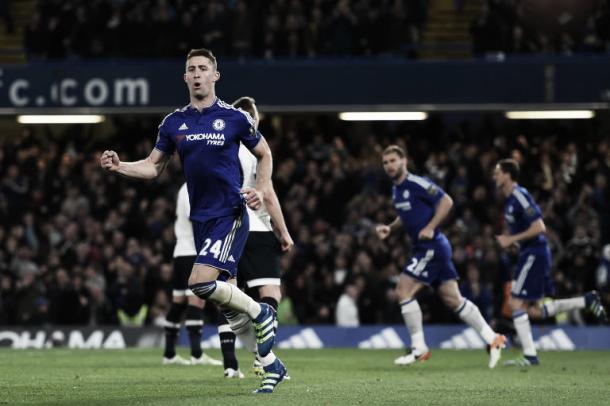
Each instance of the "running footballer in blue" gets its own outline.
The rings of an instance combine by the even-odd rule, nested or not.
[[[546,295],[553,295],[554,291],[551,275],[551,254],[544,234],[540,233],[532,238],[521,241],[517,266],[513,280],[511,295],[527,300],[537,300],[542,298]],[[542,217],[539,207],[525,188],[515,185],[505,202],[504,211],[504,217],[511,236],[528,230],[532,224]]]
[[[413,255],[403,272],[429,285],[436,285],[446,280],[457,279],[458,275],[451,260],[452,250],[447,238],[436,227],[432,239],[426,240],[419,238],[420,231],[427,225],[435,214],[437,205],[445,195],[444,191],[428,179],[409,173],[403,182],[393,185],[392,194],[394,205],[403,225],[413,244]]]
[[[395,359],[394,364],[404,366],[426,361],[430,356],[430,351],[425,341],[421,309],[416,297],[417,292],[425,285],[432,286],[438,293],[444,304],[456,313],[458,317],[480,334],[483,339],[489,346],[489,368],[494,368],[499,361],[506,339],[503,335],[496,334],[482,316],[476,305],[462,296],[457,283],[458,275],[452,261],[452,250],[448,240],[439,230],[439,226],[449,213],[453,205],[453,200],[438,186],[429,179],[410,173],[407,168],[408,159],[405,151],[399,145],[390,145],[382,152],[382,162],[385,173],[393,180],[392,195],[394,206],[398,215],[390,224],[380,224],[376,226],[376,232],[379,238],[384,239],[402,226],[411,239],[413,250],[412,256],[399,277],[395,292],[398,299],[402,315],[411,338],[411,345],[406,354]]]

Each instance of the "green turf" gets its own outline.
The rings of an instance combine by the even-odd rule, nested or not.
[[[250,357],[243,352],[239,354],[248,377],[242,380],[227,380],[222,377],[222,367],[192,366],[161,366],[159,350],[13,350],[1,349],[0,354],[0,404],[16,404],[21,403],[83,405],[147,404],[158,405],[306,405],[310,406],[343,404],[460,405],[559,405],[610,405],[610,352],[549,352],[541,354],[542,366],[528,369],[498,367],[490,372],[486,367],[486,354],[482,351],[434,351],[431,359],[424,364],[399,368],[391,363],[399,351],[373,350],[280,350],[279,354],[289,369],[292,380],[282,383],[273,395],[254,395],[249,393],[258,386],[258,379],[249,371]],[[518,355],[507,351],[504,358]],[[211,350],[210,355],[219,356],[219,352]]]

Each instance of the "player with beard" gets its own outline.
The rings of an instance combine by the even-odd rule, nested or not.
[[[430,356],[430,351],[425,342],[421,309],[415,296],[425,284],[436,288],[441,300],[463,321],[479,333],[488,345],[489,351],[489,368],[494,368],[501,357],[501,351],[505,346],[506,337],[494,332],[482,316],[477,306],[467,299],[462,297],[457,284],[458,275],[452,261],[452,249],[447,239],[438,227],[448,214],[453,204],[452,199],[440,188],[428,179],[409,173],[407,169],[407,157],[405,151],[397,145],[386,147],[382,154],[383,169],[393,182],[392,197],[398,216],[388,225],[377,225],[376,230],[378,237],[384,240],[393,231],[402,226],[410,237],[413,247],[413,256],[400,276],[396,291],[404,321],[411,337],[411,348],[406,355],[396,358],[395,365],[407,365],[427,360]]]

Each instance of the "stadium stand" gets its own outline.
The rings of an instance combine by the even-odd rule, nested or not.
[[[211,49],[221,58],[295,58],[363,56],[412,56],[410,49],[419,36],[426,16],[426,4],[424,0],[386,1],[374,8],[369,0],[350,2],[345,0],[273,1],[243,1],[229,2],[216,0],[204,2],[184,0],[111,1],[103,0],[93,2],[45,0],[35,3],[24,38],[24,47],[30,61],[67,58],[158,57],[182,57],[189,49],[203,45]]]

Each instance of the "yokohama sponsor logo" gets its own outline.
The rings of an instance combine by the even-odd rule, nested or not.
[[[197,134],[189,134],[185,135],[186,140],[191,141],[198,141],[202,140],[213,141],[225,141],[225,138],[224,133],[199,133]]]

